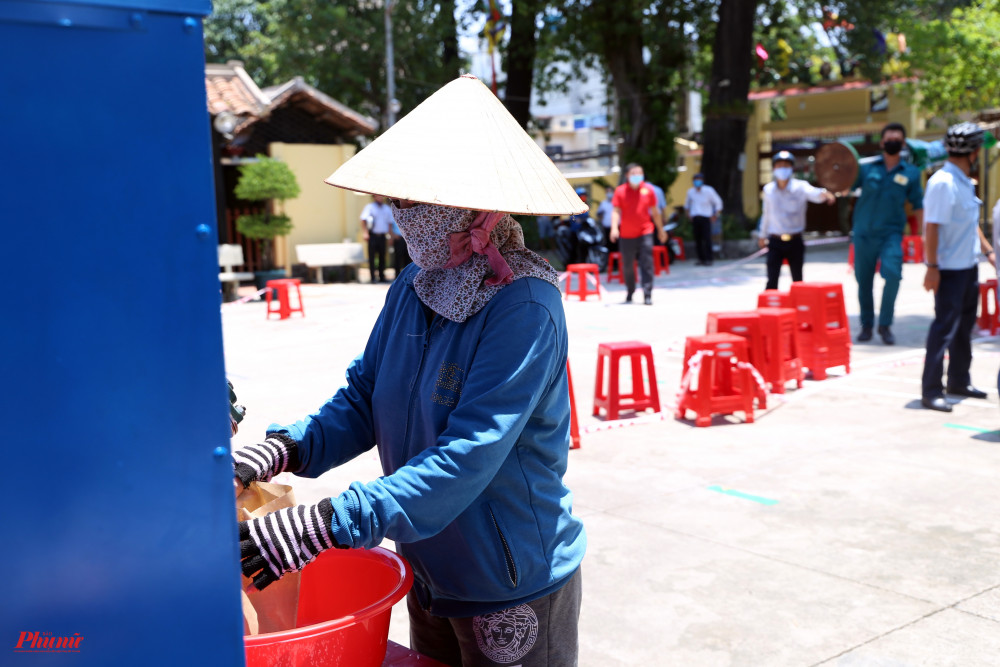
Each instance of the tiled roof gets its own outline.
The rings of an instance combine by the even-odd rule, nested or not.
[[[282,85],[266,88],[263,93],[271,99],[271,109],[295,102],[320,119],[334,124],[352,134],[373,134],[378,126],[376,121],[355,111],[335,100],[316,88],[305,83],[302,77],[296,77]]]
[[[338,131],[350,136],[373,134],[378,126],[376,121],[347,107],[315,88],[305,83],[302,77],[297,77],[281,85],[261,90],[245,71],[242,62],[233,60],[223,64],[206,64],[206,87],[208,110],[213,116],[223,112],[229,112],[241,118],[237,133],[270,115],[273,110],[287,105],[299,107],[313,116],[318,121],[336,127]]]
[[[208,107],[210,114],[214,115],[227,111],[238,116],[258,116],[266,112],[270,101],[244,70],[242,61],[230,61],[225,64],[207,64],[205,77]]]

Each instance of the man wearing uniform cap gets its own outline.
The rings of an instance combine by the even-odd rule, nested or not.
[[[925,290],[934,291],[935,317],[928,331],[922,382],[922,404],[925,408],[950,413],[952,408],[943,392],[957,396],[983,399],[988,395],[972,385],[970,374],[972,357],[971,334],[976,321],[978,301],[978,264],[980,251],[985,247],[987,256],[994,254],[979,225],[982,202],[977,196],[971,176],[978,173],[978,159],[984,140],[984,132],[977,124],[965,122],[950,127],[944,140],[949,157],[945,165],[928,179],[924,202],[926,227],[925,257],[927,267],[924,283]],[[948,351],[947,386],[942,383],[945,351]]]
[[[782,150],[772,157],[774,180],[763,187],[763,206],[758,241],[761,248],[767,247],[767,290],[777,290],[782,263],[787,259],[793,283],[801,281],[805,250],[802,234],[805,229],[807,202],[834,204],[836,198],[825,189],[815,187],[805,181],[793,177],[794,157],[790,152]]]
[[[440,89],[331,175],[326,182],[339,187],[388,197],[413,261],[392,284],[366,347],[347,369],[347,382],[314,414],[290,425],[271,424],[263,442],[233,454],[237,487],[287,471],[312,478],[376,447],[385,475],[313,505],[286,509],[240,524],[242,569],[258,589],[303,566],[327,548],[370,548],[389,538],[413,568],[413,585],[407,600],[412,649],[448,665],[576,666],[577,631],[582,589],[580,566],[587,543],[581,520],[572,513],[572,495],[564,483],[569,451],[570,406],[567,378],[567,333],[558,275],[546,261],[525,247],[520,226],[509,214],[569,216],[587,208],[553,164],[488,89],[475,77],[461,77]]]

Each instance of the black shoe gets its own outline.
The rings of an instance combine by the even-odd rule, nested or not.
[[[945,391],[949,394],[972,398],[983,399],[987,398],[987,393],[978,389],[971,385],[960,388],[949,388]]]
[[[952,412],[953,408],[942,395],[935,397],[921,397],[921,403],[923,407],[932,410],[944,412]]]
[[[894,345],[896,340],[894,335],[888,326],[878,326],[878,333],[882,339],[884,344],[889,345]]]
[[[647,305],[652,305],[652,299],[651,295],[645,295],[644,298],[644,304]]]
[[[627,292],[625,303],[631,303],[633,298],[633,292],[629,291],[631,292]]]
[[[857,337],[857,342],[866,342],[871,340],[873,336],[872,328],[863,326],[861,331]]]

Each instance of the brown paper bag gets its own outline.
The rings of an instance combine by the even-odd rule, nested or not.
[[[249,635],[295,629],[300,577],[299,571],[287,574],[261,591],[243,595],[245,631]],[[282,484],[253,482],[237,498],[237,509],[239,521],[258,518],[276,510],[296,506],[292,487]],[[252,579],[242,577],[243,591],[252,583]]]
[[[244,590],[241,590],[242,605],[244,620],[244,635],[255,635],[259,634],[259,625],[258,616],[248,595]]]

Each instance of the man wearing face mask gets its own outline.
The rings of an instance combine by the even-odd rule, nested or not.
[[[580,566],[587,543],[582,523],[572,512],[572,495],[563,480],[568,463],[570,415],[567,367],[568,336],[557,271],[525,246],[521,226],[509,215],[572,215],[587,209],[565,178],[485,85],[468,75],[446,85],[338,169],[326,182],[337,187],[387,196],[413,261],[392,284],[365,348],[347,369],[347,381],[317,412],[293,424],[268,426],[263,442],[233,453],[237,487],[286,471],[313,478],[376,447],[384,475],[311,505],[286,509],[240,524],[242,570],[260,589],[331,548],[370,548],[389,538],[412,567],[413,585],[407,596],[411,648],[446,665],[473,667],[519,664],[525,667],[570,667],[577,664],[577,631],[582,591]],[[499,626],[511,631],[501,642],[492,634]]]
[[[922,404],[925,408],[951,413],[952,407],[943,394],[983,399],[988,395],[971,384],[970,370],[972,358],[971,333],[976,321],[978,301],[978,259],[983,248],[993,262],[993,252],[979,225],[982,202],[977,196],[971,177],[978,174],[978,159],[984,140],[984,132],[977,124],[965,122],[950,127],[944,140],[949,157],[945,165],[928,180],[924,203],[926,226],[925,254],[927,269],[924,281],[925,290],[934,291],[935,317],[928,331],[922,382]],[[942,382],[944,355],[947,350],[949,357],[946,387]]]
[[[710,185],[705,185],[703,173],[696,173],[693,180],[693,186],[686,195],[685,208],[688,217],[692,222],[693,233],[698,259],[697,265],[704,266],[711,266],[713,262],[712,235],[712,227],[723,207],[723,202],[717,192]]]
[[[824,189],[815,187],[805,181],[793,178],[794,158],[789,151],[780,151],[772,157],[774,180],[763,187],[763,206],[758,241],[761,248],[768,247],[766,289],[773,290],[778,288],[779,275],[783,261],[788,261],[793,283],[802,281],[802,269],[804,261],[805,248],[802,236],[806,222],[807,202],[834,204],[836,198]]]
[[[654,227],[661,243],[666,241],[659,204],[654,189],[644,182],[643,166],[632,163],[625,166],[626,182],[616,189],[613,199],[613,213],[610,237],[612,241],[620,240],[620,248],[627,293],[625,301],[631,304],[635,286],[635,276],[634,261],[638,258],[645,305],[651,305],[654,278],[653,255],[653,235]]]
[[[889,123],[883,128],[881,138],[882,155],[880,160],[861,165],[853,189],[860,187],[862,191],[854,207],[853,220],[853,235],[855,274],[858,285],[861,327],[857,340],[861,342],[871,341],[875,322],[873,289],[876,266],[881,262],[880,273],[884,281],[878,324],[878,333],[886,345],[895,344],[895,337],[890,328],[893,322],[894,305],[902,275],[902,237],[907,223],[905,205],[909,201],[917,219],[919,229],[923,225],[923,196],[918,168],[902,160],[900,154],[905,144],[906,130],[900,123]]]

